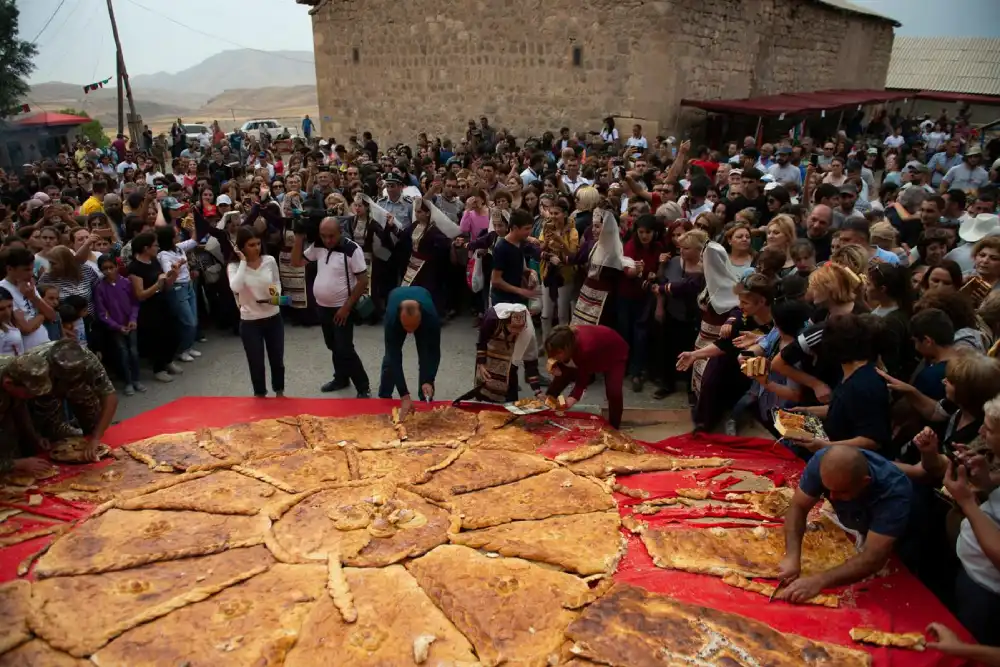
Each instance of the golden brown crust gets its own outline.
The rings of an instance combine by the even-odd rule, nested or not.
[[[195,472],[228,467],[242,462],[240,457],[220,446],[205,447],[205,442],[209,437],[207,432],[182,432],[171,434],[162,434],[123,446],[124,450],[135,459],[147,464],[151,469],[179,472]]]
[[[734,572],[723,577],[723,582],[731,586],[759,594],[770,598],[775,592],[776,586],[758,581],[753,581]],[[836,595],[828,594],[820,594],[804,602],[809,604],[834,608],[838,608],[840,600]]]
[[[278,563],[266,572],[224,590],[216,595],[126,632],[92,656],[91,660],[100,667],[159,667],[163,665],[211,665],[215,667],[277,666],[282,664],[289,650],[295,643],[303,621],[318,599],[325,596],[326,569],[325,565],[287,565]]]
[[[27,618],[30,608],[31,584],[23,580],[15,580],[0,585],[0,618],[5,619],[0,625],[0,655],[28,641],[31,637],[27,622]]]
[[[608,448],[606,444],[602,443],[584,445],[572,450],[561,453],[554,458],[557,462],[566,464],[575,463],[591,458],[603,452]]]
[[[568,467],[575,472],[605,477],[612,474],[623,475],[641,472],[721,467],[730,464],[733,460],[713,457],[704,458],[667,456],[662,454],[636,454],[609,450],[577,463],[570,464]]]
[[[288,454],[255,461],[239,466],[237,472],[271,484],[283,491],[291,493],[299,493],[328,482],[342,482],[351,479],[347,456],[344,451],[323,451],[299,450]]]
[[[348,443],[359,449],[366,449],[379,446],[384,443],[398,438],[389,415],[360,415],[344,418],[317,417],[310,415],[302,415],[298,417],[300,430],[308,446],[314,449],[325,451],[337,451]]]
[[[8,536],[0,537],[0,548],[10,546],[48,535],[60,534],[68,530],[69,526],[66,524],[56,524],[32,530],[19,532]]]
[[[613,570],[618,561],[621,546],[620,521],[617,511],[611,510],[528,521],[516,521],[508,524],[450,535],[449,539],[453,543],[498,553],[502,556],[515,557],[547,563],[583,575],[602,573]]]
[[[77,492],[87,495],[82,500],[95,503],[105,502],[115,497],[127,497],[148,493],[195,477],[180,475],[167,475],[156,472],[141,462],[126,456],[103,467],[87,468],[74,477],[46,486],[44,490],[49,493],[57,494],[61,492]],[[191,473],[190,475],[203,476],[207,473]]]
[[[483,664],[546,665],[551,655],[558,659],[567,625],[577,616],[577,612],[565,609],[563,605],[588,593],[588,586],[578,577],[544,568],[520,559],[487,557],[472,549],[455,545],[444,545],[419,558],[407,563],[406,567],[430,598],[472,643]]]
[[[567,629],[566,635],[575,642],[573,652],[583,658],[603,664],[637,667],[660,667],[664,665],[711,664],[767,665],[773,667],[866,667],[872,663],[868,653],[780,632],[758,621],[709,608],[688,604],[626,584],[616,584],[607,594],[585,610]]]
[[[420,447],[397,448],[387,451],[358,451],[359,476],[364,479],[386,478],[399,482],[414,482],[422,477],[427,469],[443,462],[454,454],[456,450],[446,447]]]
[[[288,496],[285,492],[280,491],[271,485],[229,470],[221,470],[204,477],[141,496],[117,501],[116,506],[121,509],[134,510],[150,509],[205,512],[220,514],[254,515],[264,506]]]
[[[524,479],[513,483],[457,496],[451,501],[461,516],[463,529],[485,528],[516,520],[542,519],[552,516],[573,514],[612,509],[616,506],[612,495],[598,483],[560,468]]]
[[[338,667],[403,666],[415,663],[414,645],[421,636],[433,636],[434,640],[428,648],[426,664],[438,667],[479,664],[468,641],[434,604],[412,576],[402,566],[395,565],[382,568],[366,569],[344,568],[346,582],[354,594],[357,620],[350,624],[344,622],[329,597],[321,598],[313,607],[303,625],[297,642],[286,658],[284,667],[316,667],[322,665],[334,665]]]
[[[476,432],[478,421],[476,413],[451,406],[424,411],[411,412],[404,421],[408,440],[425,441],[448,441],[468,438]]]
[[[39,561],[34,574],[40,578],[121,570],[149,563],[193,556],[207,555],[228,549],[261,544],[270,521],[263,515],[252,517],[194,512],[149,510],[128,511],[113,509],[94,519],[89,519],[58,540]]]
[[[4,667],[93,667],[93,663],[73,657],[50,646],[41,639],[33,639],[0,656],[0,664]]]
[[[34,584],[29,622],[32,630],[55,647],[77,657],[85,657],[95,652],[116,637],[137,626],[209,597],[224,589],[264,572],[275,562],[263,545],[242,549],[236,549],[205,557],[156,563],[124,571],[47,579]]]
[[[922,633],[892,633],[871,628],[859,627],[850,629],[850,636],[853,641],[869,644],[913,650],[920,652],[926,649],[926,639]]]
[[[413,486],[413,490],[427,497],[444,502],[454,495],[463,494],[517,481],[553,469],[556,465],[539,455],[499,450],[471,450],[466,450],[449,466],[430,475],[428,481]]]
[[[306,442],[299,430],[296,420],[274,419],[265,419],[253,422],[235,424],[223,429],[211,429],[211,439],[226,451],[233,452],[244,460],[255,460],[290,453],[306,447]]]
[[[455,449],[445,458],[440,462],[429,467],[422,472],[418,478],[414,480],[417,483],[424,483],[428,482],[433,474],[443,470],[455,462],[466,450],[466,446],[462,445]]]
[[[734,573],[747,577],[777,578],[779,564],[784,555],[785,547],[783,528],[731,528],[657,529],[644,530],[642,539],[655,564],[660,567],[718,576]],[[843,531],[831,523],[821,522],[818,529],[805,531],[802,548],[802,574],[808,575],[827,570],[840,565],[856,554],[855,546]]]
[[[339,553],[331,552],[328,556],[328,570],[327,591],[335,606],[340,613],[341,617],[345,623],[352,623],[356,621],[358,616],[350,586],[347,580],[342,567]]]
[[[534,453],[545,442],[545,438],[530,430],[518,425],[512,425],[503,428],[490,430],[482,430],[467,441],[470,448],[481,450],[503,450],[527,453]]]
[[[274,538],[291,558],[303,561],[318,560],[326,562],[330,553],[340,552],[343,564],[361,567],[379,567],[421,554],[438,545],[446,542],[449,517],[448,511],[434,505],[417,495],[378,480],[366,485],[343,486],[316,493],[291,508],[274,526]]]
[[[83,437],[74,437],[53,443],[48,453],[50,459],[55,462],[64,463],[87,463],[91,461],[87,456],[85,452],[88,440]],[[111,448],[104,444],[101,444],[98,449],[97,456],[99,460],[111,454]]]

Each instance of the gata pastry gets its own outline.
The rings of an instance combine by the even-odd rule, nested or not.
[[[273,526],[274,538],[288,555],[298,562],[327,561],[330,553],[340,553],[342,564],[359,567],[376,567],[389,565],[405,558],[419,555],[446,541],[449,524],[449,512],[413,493],[376,480],[366,486],[357,484],[324,490],[309,496],[291,508]]]
[[[271,567],[275,561],[263,545],[241,549],[234,549],[209,556],[155,563],[127,570],[98,574],[44,579],[33,584],[30,628],[54,647],[77,657],[89,656],[122,633],[188,605],[205,599],[230,586],[262,573]]]
[[[201,512],[144,510],[130,511],[111,509],[101,515],[88,519],[54,542],[47,553],[39,559],[34,572],[37,578],[105,572],[126,569],[153,562],[216,553],[227,549],[261,544],[270,521],[265,515],[249,516],[210,514]]]
[[[853,641],[874,645],[908,649],[916,651],[924,651],[926,647],[926,641],[923,633],[893,633],[870,628],[859,627],[850,629],[850,636]]]
[[[72,437],[53,443],[48,453],[50,459],[55,462],[64,463],[88,463],[92,461],[85,456],[85,450],[88,440],[83,437]],[[102,443],[98,448],[97,454],[98,460],[111,455],[111,448]]]
[[[205,476],[144,495],[119,501],[114,505],[120,509],[187,510],[221,514],[255,515],[263,506],[290,495],[270,485],[230,470],[219,470]]]
[[[534,429],[516,423],[505,427],[492,429],[480,427],[480,431],[466,442],[470,449],[481,450],[505,450],[526,453],[533,453],[545,442],[545,438],[536,433]]]
[[[218,594],[126,632],[93,655],[90,660],[99,667],[152,667],[190,665],[211,665],[215,667],[279,666],[296,641],[303,621],[320,598],[328,598],[324,590],[327,574],[326,565],[289,565],[278,563],[266,572],[224,590]]]
[[[579,473],[604,477],[611,475],[624,475],[642,472],[677,470],[693,468],[715,468],[731,464],[731,459],[711,457],[707,458],[681,457],[650,453],[637,454],[609,449],[598,454],[568,465],[569,469]]]
[[[24,580],[15,580],[0,585],[0,616],[5,620],[0,626],[0,655],[28,641],[31,637],[27,622],[31,592],[31,584]]]
[[[430,598],[472,643],[481,662],[486,665],[537,665],[556,664],[564,638],[564,630],[577,616],[578,612],[566,609],[565,605],[588,594],[590,589],[583,580],[575,576],[545,568],[517,558],[490,558],[468,547],[444,544],[423,556],[407,563],[406,567]]]
[[[388,478],[397,482],[414,482],[422,478],[427,469],[441,463],[454,454],[455,450],[449,447],[419,446],[410,446],[387,450],[358,452],[358,465],[360,478]]]
[[[872,658],[866,652],[808,639],[797,635],[780,632],[761,622],[735,614],[686,603],[627,584],[615,584],[611,590],[584,611],[566,630],[566,634],[574,643],[572,653],[603,665],[638,667],[662,667],[666,665],[766,665],[770,667],[868,667]]]
[[[759,527],[752,528],[685,528],[649,529],[643,531],[641,537],[655,564],[660,567],[718,576],[734,573],[747,577],[777,578],[779,564],[785,553],[784,529]],[[811,575],[841,565],[857,553],[854,544],[843,531],[831,522],[820,521],[816,530],[807,530],[803,538],[802,553],[802,575]]]
[[[310,415],[301,415],[297,418],[300,431],[309,447],[323,451],[336,450],[348,443],[359,449],[381,448],[384,443],[397,439],[397,433],[388,415],[359,415],[343,418],[318,417]]]
[[[775,592],[777,586],[757,581],[753,581],[738,574],[733,573],[723,576],[723,582],[731,586],[759,594],[771,598]],[[806,604],[810,604],[835,608],[839,607],[839,600],[838,596],[830,594],[820,594],[806,601]]]
[[[512,482],[553,469],[556,465],[543,456],[503,450],[491,450],[468,449],[460,452],[458,458],[445,468],[431,472],[427,481],[414,485],[413,490],[420,494],[443,502],[454,495],[476,491]]]
[[[267,483],[287,493],[299,493],[328,482],[344,482],[351,479],[347,452],[342,450],[330,451],[315,451],[302,449],[285,455],[256,460],[234,467],[234,471]]]
[[[477,430],[478,420],[475,412],[449,406],[425,411],[415,411],[410,413],[403,422],[405,426],[407,438],[412,441],[440,441],[465,440],[472,436]]]
[[[60,496],[70,494],[74,500],[81,500],[97,504],[105,502],[118,495],[125,495],[134,490],[143,490],[151,485],[163,482],[171,484],[176,483],[179,476],[168,476],[151,470],[147,465],[130,457],[125,457],[104,466],[87,467],[73,477],[60,480],[44,487],[45,492]]]
[[[583,576],[613,571],[622,552],[623,542],[619,529],[621,522],[616,509],[565,516],[557,516],[539,520],[518,521],[483,529],[450,534],[449,539],[453,543],[498,553],[502,556],[515,557],[551,564]]]
[[[239,456],[209,441],[208,432],[180,432],[182,433],[162,434],[123,446],[124,450],[135,459],[147,464],[150,468],[163,472],[192,472],[229,467],[242,461]]]
[[[766,357],[753,356],[745,358],[740,365],[740,369],[745,376],[752,378],[762,377],[768,375],[768,361]]]
[[[235,424],[221,429],[211,429],[211,438],[223,448],[235,453],[245,460],[254,460],[293,452],[306,447],[306,442],[299,430],[297,420],[293,418],[279,418],[277,419],[265,419],[253,422]]]
[[[419,586],[413,576],[400,564],[381,568],[344,568],[343,572],[353,596],[357,617],[351,624],[344,621],[329,596],[324,596],[313,606],[304,622],[297,641],[285,660],[284,667],[314,667],[320,665],[336,665],[340,667],[369,667],[373,665],[409,665],[415,663],[414,646],[421,637],[432,637],[425,664],[440,667],[467,664],[478,664],[469,642]]]
[[[612,494],[601,484],[595,480],[577,475],[565,469],[560,468],[508,484],[456,496],[452,500],[452,505],[460,516],[462,529],[484,528],[518,520],[543,519],[551,516],[573,514],[612,509],[616,506]]]
[[[54,648],[41,639],[33,639],[0,656],[0,667],[94,667],[92,662],[77,658]]]

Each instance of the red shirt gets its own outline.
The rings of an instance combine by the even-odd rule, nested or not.
[[[572,360],[577,370],[577,378],[571,396],[579,401],[593,375],[597,373],[607,373],[613,368],[626,366],[629,353],[629,346],[619,334],[609,327],[598,325],[577,325],[573,327],[575,334],[575,348]]]
[[[696,165],[704,169],[708,177],[713,183],[715,182],[716,174],[720,166],[719,163],[707,160],[691,160],[690,164]]]
[[[651,242],[648,247],[644,248],[640,245],[637,239],[633,236],[624,246],[624,255],[638,262],[641,260],[644,264],[643,275],[633,277],[623,276],[618,283],[620,295],[625,298],[634,299],[641,299],[645,293],[642,289],[642,285],[648,272],[656,273],[659,263],[659,256],[664,250],[658,242]]]

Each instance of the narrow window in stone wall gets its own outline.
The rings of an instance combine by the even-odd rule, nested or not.
[[[352,53],[352,59],[355,64],[359,63],[360,59],[360,53],[358,48],[353,48]]]
[[[582,47],[578,46],[574,46],[572,50],[572,58],[574,67],[582,67]]]

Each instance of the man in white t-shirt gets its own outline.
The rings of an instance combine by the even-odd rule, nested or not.
[[[883,143],[885,147],[898,149],[904,145],[905,141],[904,137],[901,134],[901,128],[895,128],[892,134],[886,137]]]
[[[644,153],[648,148],[648,143],[646,138],[642,134],[642,129],[640,124],[634,124],[632,130],[632,134],[626,142],[626,145],[635,148],[640,148]]]
[[[50,341],[44,325],[46,319],[55,320],[56,315],[53,309],[42,300],[34,285],[33,277],[34,255],[25,248],[11,247],[7,251],[5,280],[0,281],[0,286],[10,292],[13,298],[13,321],[22,334],[24,348],[26,351]]]
[[[579,160],[575,158],[571,158],[566,161],[565,166],[566,172],[562,177],[562,181],[571,194],[575,194],[580,187],[590,185],[594,185],[592,181],[580,175],[580,167]]]
[[[303,251],[305,240],[305,229],[296,228],[291,262],[294,267],[304,267],[307,261],[317,262],[317,272],[313,287],[325,344],[332,354],[335,377],[321,387],[321,392],[328,393],[347,388],[353,382],[359,398],[370,398],[370,383],[362,362],[354,347],[354,306],[365,293],[368,285],[367,266],[362,249],[342,234],[340,222],[334,217],[326,217],[319,225],[319,243],[311,245]]]

